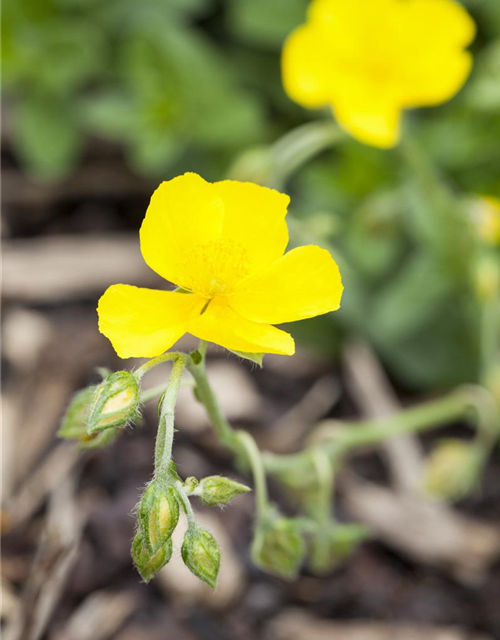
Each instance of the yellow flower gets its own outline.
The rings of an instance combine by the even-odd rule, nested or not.
[[[474,201],[472,209],[473,221],[475,225],[477,234],[482,241],[486,244],[493,245],[500,245],[500,199],[493,196],[480,196]]]
[[[475,38],[475,24],[465,9],[453,0],[313,0],[309,8],[308,21],[293,32],[284,45],[282,62],[284,87],[291,98],[306,108],[318,108],[330,105],[339,123],[347,132],[364,143],[380,147],[392,147],[399,141],[401,109],[435,105],[449,100],[466,81],[472,67],[472,55],[463,49]]]
[[[111,341],[119,357],[153,357],[167,351],[185,332],[232,350],[253,353],[276,353],[290,355],[294,354],[294,342],[291,335],[271,325],[313,317],[338,309],[343,288],[337,265],[328,252],[316,246],[304,246],[284,253],[289,240],[285,218],[289,197],[279,192],[253,184],[230,181],[208,183],[196,174],[188,173],[160,185],[153,195],[140,231],[141,249],[146,263],[163,278],[176,284],[181,291],[159,291],[121,284],[110,286],[98,302],[99,329]]]

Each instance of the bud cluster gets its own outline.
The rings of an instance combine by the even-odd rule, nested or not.
[[[152,579],[159,570],[170,560],[172,553],[172,542],[171,538],[179,519],[179,505],[174,487],[166,481],[154,479],[149,485],[143,495],[138,507],[138,518],[139,528],[132,545],[132,555],[135,566],[143,579],[147,582]]]

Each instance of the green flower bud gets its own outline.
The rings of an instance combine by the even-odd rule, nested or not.
[[[152,553],[156,552],[160,548],[170,539],[179,519],[179,507],[173,487],[169,485],[164,485],[157,481],[153,481],[146,490],[139,504],[138,511],[138,516],[140,527],[144,541]]]
[[[296,524],[286,518],[279,517],[261,522],[258,526],[252,544],[252,558],[255,564],[265,571],[285,578],[292,579],[296,577],[302,564],[306,550],[304,539],[297,529]]]
[[[196,489],[199,485],[199,483],[198,479],[192,476],[190,476],[184,481],[184,485],[187,495],[191,495],[195,493]]]
[[[438,499],[453,501],[461,499],[473,490],[477,482],[481,467],[482,456],[474,445],[458,439],[448,439],[440,442],[427,459],[424,471],[423,486],[427,494]]]
[[[322,529],[315,533],[311,540],[309,564],[311,571],[317,575],[322,575],[331,571],[353,552],[359,543],[366,539],[369,534],[368,529],[362,525],[356,524],[347,524],[343,525],[333,525],[327,529]]]
[[[221,505],[229,503],[236,495],[250,491],[250,488],[240,483],[221,476],[212,476],[202,479],[192,494],[200,497],[203,503],[210,506]]]
[[[134,375],[127,371],[120,371],[112,374],[107,378],[96,388],[92,405],[88,419],[87,428],[89,434],[97,433],[105,429],[124,426],[138,417],[138,409],[140,394],[138,383]]]
[[[181,551],[184,563],[193,574],[213,588],[217,586],[217,580],[220,564],[220,553],[218,545],[213,536],[206,530],[195,524],[191,524],[188,529],[185,535]]]
[[[172,555],[172,543],[170,539],[161,547],[155,552],[151,552],[144,540],[141,532],[138,532],[133,540],[131,553],[134,564],[142,579],[147,583],[153,578],[162,567],[168,563]]]
[[[62,420],[61,425],[57,433],[58,437],[64,439],[70,439],[82,440],[87,438],[87,422],[96,389],[96,386],[91,386],[77,392],[73,397],[67,410],[65,415]]]

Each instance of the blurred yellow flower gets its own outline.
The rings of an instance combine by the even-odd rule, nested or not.
[[[119,284],[109,287],[98,303],[99,329],[111,341],[119,357],[154,357],[169,349],[185,332],[235,351],[292,355],[295,349],[293,337],[271,325],[313,317],[338,309],[343,288],[337,265],[328,252],[316,246],[299,247],[284,254],[288,241],[288,232],[285,218],[289,198],[282,193],[250,183],[231,181],[209,183],[196,174],[188,173],[161,184],[153,195],[140,231],[141,250],[146,263],[161,276],[179,287],[179,291],[160,291]]]
[[[492,196],[480,196],[474,203],[472,212],[473,216],[473,220],[479,237],[485,244],[494,245],[500,245],[500,199]]]
[[[350,134],[364,143],[385,148],[392,147],[399,141],[401,109],[440,104],[451,98],[466,81],[472,67],[472,55],[463,49],[475,38],[475,24],[465,9],[453,0],[314,0],[310,5],[307,22],[292,33],[284,44],[282,66],[284,87],[291,98],[306,108],[318,108],[330,105],[340,125]]]

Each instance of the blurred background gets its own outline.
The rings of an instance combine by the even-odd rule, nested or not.
[[[74,391],[99,379],[95,367],[124,368],[97,327],[96,301],[107,286],[119,282],[161,288],[161,279],[143,264],[137,232],[157,182],[191,170],[213,181],[229,175],[272,184],[273,143],[298,126],[330,116],[301,109],[283,93],[279,56],[285,37],[305,19],[306,0],[4,0],[2,8],[3,400],[2,621],[7,639],[96,640],[218,639],[349,640],[491,640],[500,636],[500,464],[497,451],[488,464],[479,489],[453,507],[433,500],[410,505],[399,497],[400,483],[417,481],[427,454],[441,437],[469,438],[467,426],[458,424],[406,441],[402,449],[384,445],[355,457],[340,476],[336,507],[339,520],[366,523],[374,533],[332,572],[319,578],[307,569],[292,584],[266,575],[251,565],[249,554],[254,505],[251,495],[241,496],[225,511],[199,511],[221,544],[223,556],[219,588],[214,594],[189,574],[177,556],[153,583],[142,585],[128,555],[134,524],[131,512],[152,471],[156,407],[148,406],[142,423],[105,450],[82,455],[54,438],[62,415]],[[497,366],[491,346],[498,348],[498,333],[484,326],[484,297],[477,289],[479,264],[499,259],[500,232],[485,232],[484,220],[499,218],[500,160],[500,3],[496,0],[463,0],[478,25],[472,76],[460,93],[446,105],[405,115],[407,142],[390,152],[371,148],[346,137],[314,156],[278,186],[291,195],[291,241],[327,246],[340,264],[345,286],[342,310],[333,315],[290,326],[300,348],[293,358],[267,356],[260,371],[216,348],[210,351],[209,374],[230,421],[251,431],[261,447],[281,452],[295,451],[321,418],[381,417],[464,384],[483,381]],[[237,478],[231,458],[219,446],[200,408],[184,388],[179,401],[175,457],[183,476],[221,473]],[[437,193],[458,205],[464,224],[440,226],[433,214]],[[272,486],[275,499],[288,499]]]

